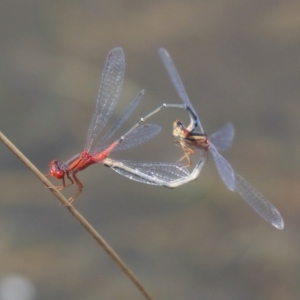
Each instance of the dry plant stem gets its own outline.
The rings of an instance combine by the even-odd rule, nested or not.
[[[138,280],[136,277],[121,259],[108,244],[89,223],[68,201],[42,173],[26,158],[6,136],[0,131],[0,139],[29,169],[33,172],[58,199],[71,213],[93,237],[97,242],[117,264],[130,279],[133,283],[140,291],[144,296],[147,300],[153,300],[148,293]]]

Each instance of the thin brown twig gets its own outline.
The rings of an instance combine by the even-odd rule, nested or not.
[[[90,234],[115,262],[123,271],[126,275],[144,296],[147,300],[153,300],[148,293],[133,273],[116,253],[100,235],[84,217],[71,205],[68,201],[44,175],[36,168],[8,138],[0,131],[0,139],[31,171],[45,184],[45,185],[70,212],[82,225]]]

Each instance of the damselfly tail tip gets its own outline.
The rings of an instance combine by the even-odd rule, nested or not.
[[[284,228],[284,223],[283,219],[278,220],[280,221],[274,222],[272,224],[273,226],[280,230],[283,230]]]
[[[276,217],[277,220],[275,220],[272,222],[271,223],[273,226],[280,230],[284,229],[284,222],[279,212],[276,209],[277,214],[276,215],[277,219]]]
[[[161,55],[165,55],[169,56],[169,55],[165,48],[161,47],[159,49],[159,54]]]
[[[272,207],[273,215],[276,217],[272,220],[271,224],[275,227],[280,230],[283,230],[284,228],[284,222],[280,214],[276,208],[274,207]]]

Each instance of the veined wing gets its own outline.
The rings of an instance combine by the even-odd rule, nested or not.
[[[142,90],[132,102],[125,111],[120,118],[111,128],[101,140],[94,148],[91,152],[94,153],[100,152],[100,149],[103,148],[102,145],[111,138],[116,131],[122,126],[129,116],[133,111],[139,103],[144,93],[144,90]]]
[[[186,91],[182,81],[176,68],[174,63],[173,63],[172,59],[169,54],[164,48],[159,48],[159,53],[167,71],[176,90],[183,103],[187,105],[193,112],[193,116],[195,114],[197,117],[197,124],[195,125],[198,125],[201,133],[204,133],[204,131],[199,118],[189,99]]]
[[[210,141],[215,147],[218,151],[224,151],[228,149],[231,145],[233,141],[234,137],[234,125],[233,127],[232,123],[227,123],[216,132],[211,135],[210,135],[209,139]]]
[[[145,124],[138,127],[127,135],[124,135],[124,139],[120,141],[119,145],[111,152],[115,151],[122,150],[123,150],[135,147],[148,141],[157,135],[161,130],[161,126],[154,124]]]
[[[88,132],[86,144],[84,150],[88,152],[91,148],[93,142],[105,126],[110,118],[116,105],[121,92],[121,90],[124,78],[125,68],[125,58],[123,50],[120,48],[115,48],[108,54],[102,75],[102,79],[98,93],[95,112],[92,119]]]
[[[118,144],[111,152],[122,150],[124,150],[132,148],[142,144],[148,141],[157,135],[161,130],[161,126],[154,124],[146,124],[138,126],[136,129],[127,133],[119,139]],[[100,146],[94,153],[94,151],[90,154],[94,155],[101,152],[107,148],[111,145],[111,143],[107,144],[107,143],[103,145]]]
[[[127,161],[125,160],[117,161],[107,160],[103,162],[113,170],[123,176],[136,181],[143,183],[154,185],[162,186],[167,185],[174,181],[183,179],[190,175],[189,170],[185,167],[181,165],[175,163],[157,162],[145,162]],[[107,164],[108,161],[112,161],[112,164]]]
[[[228,188],[232,191],[236,190],[235,179],[235,173],[234,171],[228,162],[220,155],[218,151],[212,143],[211,144],[210,142],[209,149],[213,156],[216,166],[221,177],[224,182]]]
[[[284,222],[280,214],[274,206],[261,194],[253,187],[243,178],[238,174],[235,175],[236,181],[236,190],[254,210],[265,220],[271,224],[275,227],[279,229],[284,229]]]

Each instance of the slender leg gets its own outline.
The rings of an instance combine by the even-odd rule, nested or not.
[[[72,203],[78,195],[82,192],[83,186],[81,182],[75,174],[71,175],[73,176],[74,181],[72,180],[70,176],[68,176],[69,179],[77,184],[78,188],[77,192],[71,197],[70,197],[68,201],[69,201],[69,204],[73,204]]]
[[[187,144],[183,141],[177,140],[179,141],[175,141],[176,144],[182,148],[185,154],[176,162],[178,162],[182,161],[185,157],[186,158],[188,162],[186,166],[185,164],[185,167],[190,167],[192,164],[192,162],[190,158],[190,155],[195,153],[195,150],[194,150],[186,145]]]
[[[73,184],[74,184],[74,182],[72,178],[70,177],[68,173],[66,173],[67,178],[71,181],[70,182],[69,184],[65,184],[65,179],[63,176],[62,181],[62,185],[60,186],[55,186],[56,189],[60,191]],[[44,174],[44,176],[49,177],[50,177],[50,174]],[[50,189],[51,189],[51,187],[47,187]]]
[[[60,191],[64,189],[65,188],[71,184],[67,185],[65,183],[65,179],[63,176],[62,181],[62,185],[60,186],[55,186],[56,189]],[[49,174],[44,174],[44,176],[48,177],[52,176]],[[48,187],[46,188],[52,189],[52,187]]]
[[[67,171],[66,175],[67,173],[67,177],[70,181],[70,183],[64,187],[67,187],[74,184],[74,181],[71,177]]]

